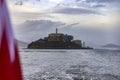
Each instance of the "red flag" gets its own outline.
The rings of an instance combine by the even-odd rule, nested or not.
[[[18,54],[17,47],[13,34],[13,32],[11,28],[10,20],[9,19],[9,15],[7,9],[5,0],[0,0],[0,80],[22,80],[22,76],[21,71],[20,63]]]

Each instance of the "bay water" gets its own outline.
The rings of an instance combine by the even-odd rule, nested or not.
[[[24,80],[120,80],[120,50],[110,50],[100,49],[82,50],[76,50],[54,49],[21,49],[19,50],[22,67],[23,72]]]

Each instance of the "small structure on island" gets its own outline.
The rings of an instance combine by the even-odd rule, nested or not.
[[[43,39],[41,38],[38,40],[30,43],[28,46],[29,49],[92,49],[94,48],[87,47],[83,47],[82,45],[82,41],[80,40],[74,40],[73,36],[71,35],[60,33],[58,33],[58,29],[56,27],[56,33],[54,33],[48,34],[48,37],[44,37]]]

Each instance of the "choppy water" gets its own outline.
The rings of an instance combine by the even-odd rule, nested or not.
[[[23,70],[24,80],[120,80],[120,50],[41,50],[37,49],[35,50],[29,49],[20,49],[20,58],[21,56]]]

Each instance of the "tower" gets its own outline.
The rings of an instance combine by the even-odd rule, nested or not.
[[[83,42],[83,47],[85,47],[85,42]]]
[[[56,35],[58,33],[58,29],[56,27]]]

